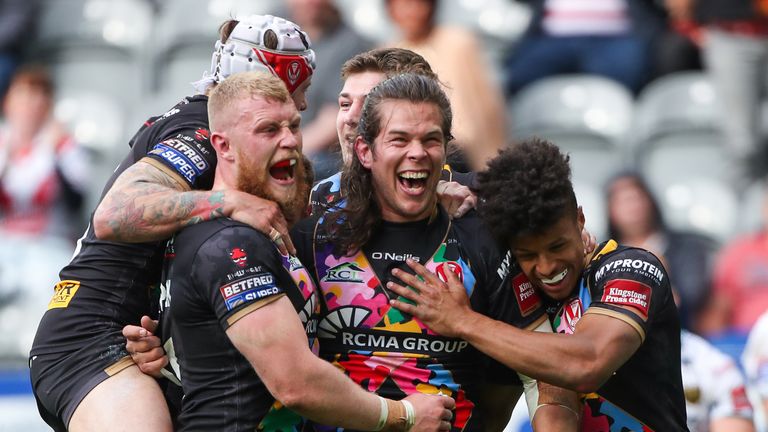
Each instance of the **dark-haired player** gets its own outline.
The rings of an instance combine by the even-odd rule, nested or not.
[[[542,334],[523,331],[475,312],[469,306],[463,287],[449,274],[447,285],[416,263],[409,263],[424,280],[420,280],[396,269],[394,275],[418,291],[392,283],[391,289],[417,303],[413,305],[396,300],[391,303],[405,312],[415,315],[436,331],[465,339],[478,349],[512,368],[537,379],[577,391],[585,395],[581,429],[588,431],[687,431],[680,367],[680,330],[678,317],[666,271],[657,258],[645,250],[620,246],[611,240],[599,245],[590,257],[585,256],[580,233],[584,225],[584,216],[576,200],[571,183],[568,159],[554,144],[533,139],[506,150],[490,162],[488,171],[480,175],[478,188],[482,213],[497,239],[509,245],[524,273],[519,282],[534,287],[544,298],[555,331],[562,334]]]

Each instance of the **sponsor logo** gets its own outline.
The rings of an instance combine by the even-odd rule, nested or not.
[[[180,112],[180,109],[178,108],[172,108],[172,109],[166,112],[158,119],[155,121],[167,118]]]
[[[233,248],[229,253],[231,260],[239,267],[243,268],[247,266],[247,254],[243,249],[239,248]]]
[[[663,281],[664,277],[664,273],[662,269],[644,260],[638,259],[620,259],[609,262],[601,267],[595,274],[595,280],[598,281],[604,277],[608,273],[615,271],[627,272],[628,271],[647,276],[657,280],[659,283]]]
[[[58,282],[54,288],[54,294],[49,303],[47,308],[48,310],[56,308],[66,308],[80,287],[80,281],[65,280]]]
[[[583,307],[580,298],[575,298],[565,305],[564,304],[562,315],[562,320],[569,330],[571,335],[575,331],[575,327],[578,322],[582,316]]]
[[[242,304],[259,300],[280,293],[280,289],[275,284],[273,275],[269,273],[261,273],[235,282],[231,284],[220,287],[220,291],[225,301],[226,305],[229,311]]]
[[[160,306],[160,310],[163,311],[170,307],[171,299],[171,293],[170,289],[171,285],[171,279],[167,279],[165,282],[160,284],[160,297],[159,302]]]
[[[210,134],[209,130],[201,128],[200,128],[195,131],[195,139],[198,141],[204,141],[209,140],[210,136]]]
[[[364,271],[354,263],[342,263],[332,268],[328,269],[326,275],[320,280],[324,282],[343,282],[362,283],[363,281],[359,275]]]
[[[291,85],[295,85],[299,78],[301,74],[301,68],[300,64],[296,61],[292,61],[289,65],[287,69],[287,76],[289,81]]]
[[[497,274],[502,281],[509,273],[510,271],[510,265],[512,258],[511,251],[507,251],[505,256],[500,265],[497,269]]]
[[[520,309],[523,316],[527,316],[534,311],[540,306],[540,299],[533,285],[523,273],[520,273],[512,279],[511,283]]]
[[[163,159],[168,163],[187,180],[191,183],[194,182],[195,178],[208,169],[208,164],[198,152],[181,140],[175,139],[170,139],[156,145],[149,153],[157,156]]]
[[[436,274],[440,280],[447,283],[446,271],[446,267],[455,274],[462,283],[464,282],[463,270],[458,262],[450,261],[439,264],[436,268]]]
[[[390,332],[374,332],[376,333],[360,332],[359,330],[354,333],[343,331],[341,333],[341,342],[347,349],[362,349],[368,351],[388,351],[430,354],[459,353],[466,349],[469,345],[466,341],[455,339],[434,337],[430,338],[400,335],[384,334]]]
[[[644,317],[647,317],[650,303],[651,288],[647,285],[637,281],[624,279],[616,279],[606,283],[601,300],[603,302],[616,305],[626,306],[630,306],[636,309],[642,313]]]
[[[379,260],[398,261],[403,262],[410,257],[413,261],[420,262],[420,258],[412,254],[402,254],[387,252],[371,252],[371,258],[375,260]]]

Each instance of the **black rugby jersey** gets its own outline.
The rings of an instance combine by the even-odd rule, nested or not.
[[[532,287],[521,296],[520,286],[504,282],[508,273],[516,268],[500,250],[474,212],[452,222],[441,208],[435,219],[406,223],[381,223],[375,234],[359,253],[349,257],[336,254],[331,245],[323,241],[326,231],[325,221],[317,218],[304,221],[294,228],[291,235],[303,261],[315,276],[322,296],[318,333],[321,357],[332,362],[366,390],[397,400],[415,392],[447,394],[455,399],[457,406],[453,420],[453,430],[475,431],[484,429],[484,417],[476,408],[478,390],[483,383],[521,384],[514,371],[492,361],[461,339],[444,337],[433,332],[417,319],[390,306],[388,302],[393,293],[384,286],[392,278],[391,271],[395,267],[411,272],[405,263],[406,257],[416,260],[445,280],[443,272],[454,271],[463,282],[474,310],[522,328],[532,328],[546,321],[544,311]],[[315,425],[315,430],[336,430],[331,428]]]
[[[145,314],[153,315],[150,305],[150,291],[160,281],[160,269],[165,241],[138,243],[111,242],[97,239],[93,229],[93,213],[90,224],[78,244],[71,262],[61,270],[59,283],[38,329],[31,355],[63,352],[75,350],[97,337],[103,337],[111,333],[115,343],[103,354],[118,359],[126,354],[121,331],[125,324],[138,324],[140,317]],[[141,159],[181,178],[188,189],[211,189],[217,156],[208,139],[207,96],[199,95],[185,99],[163,115],[149,119],[131,140],[131,150],[109,179],[102,193],[102,198],[122,172]]]
[[[285,295],[290,299],[302,321],[312,344],[314,335],[317,298],[314,284],[296,257],[282,257],[268,238],[252,228],[229,219],[217,219],[188,227],[178,233],[169,244],[164,265],[162,293],[160,298],[162,336],[175,376],[180,377],[184,395],[178,420],[179,430],[244,431],[267,430],[298,431],[302,422],[300,417],[277,404],[249,362],[229,340],[226,330],[240,318]]]
[[[629,431],[687,431],[685,404],[681,375],[680,327],[677,309],[674,303],[667,273],[660,261],[648,251],[619,245],[612,240],[598,245],[594,256],[582,275],[580,283],[568,300],[557,302],[544,298],[555,332],[571,334],[582,314],[603,314],[622,320],[635,328],[643,341],[638,349],[596,393],[584,395],[585,406],[582,421],[582,430]]]

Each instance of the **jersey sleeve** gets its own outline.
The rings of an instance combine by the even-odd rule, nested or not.
[[[284,296],[288,287],[281,286],[278,275],[283,269],[276,249],[263,235],[251,228],[243,226],[235,226],[222,229],[205,241],[198,250],[194,259],[193,276],[195,281],[194,285],[202,298],[207,300],[214,311],[223,329],[227,329],[244,316]]]
[[[641,249],[630,248],[618,251],[604,258],[595,269],[591,289],[592,302],[585,312],[606,315],[622,320],[633,327],[644,341],[651,323],[666,301],[666,297],[671,295],[667,272],[657,258],[649,252]]]
[[[216,154],[209,141],[209,129],[202,127],[197,128],[186,128],[170,136],[150,145],[145,160],[162,170],[181,180],[183,186],[187,189],[206,189],[211,187],[216,164]]]

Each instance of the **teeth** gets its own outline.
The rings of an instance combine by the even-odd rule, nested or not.
[[[404,172],[399,174],[400,177],[408,179],[426,179],[429,175],[425,172]]]
[[[296,165],[297,161],[296,159],[290,159],[290,161],[289,166],[293,166]]]
[[[568,272],[568,269],[565,269],[564,271],[554,277],[550,279],[541,279],[541,282],[545,284],[554,284],[558,283],[564,279]]]

